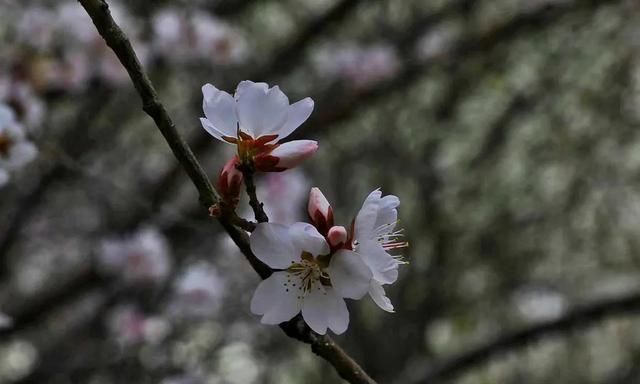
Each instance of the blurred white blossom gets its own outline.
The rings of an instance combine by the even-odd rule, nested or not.
[[[392,45],[374,44],[366,46],[353,43],[346,43],[341,45],[324,47],[317,52],[313,60],[317,72],[322,76],[338,79],[357,89],[367,88],[389,78],[396,74],[400,66],[398,55]]]
[[[126,346],[134,345],[144,343],[157,344],[164,340],[169,334],[171,330],[170,324],[166,320],[161,317],[155,316],[148,316],[133,305],[125,304],[112,309],[107,318],[107,327],[116,341]]]
[[[163,235],[157,230],[153,228],[146,228],[123,238],[114,238],[106,239],[102,242],[100,251],[98,255],[98,264],[107,273],[119,275],[126,281],[133,283],[149,283],[160,282],[167,278],[171,270],[172,265],[168,243]]]
[[[173,297],[169,310],[173,316],[182,317],[207,317],[213,315],[219,311],[225,292],[225,282],[213,265],[203,262],[201,262],[190,266],[179,276],[175,284]]]
[[[282,224],[292,224],[303,219],[302,215],[310,186],[310,181],[302,171],[298,169],[294,169],[283,172],[277,173],[268,173],[262,178],[258,184],[258,196],[260,196],[264,205],[264,209],[270,221]]]

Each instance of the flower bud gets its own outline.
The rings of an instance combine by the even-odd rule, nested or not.
[[[222,169],[218,179],[218,189],[224,201],[234,207],[238,204],[240,196],[243,179],[243,175],[241,171],[237,169],[239,162],[239,158],[235,156],[227,162]]]
[[[297,166],[316,152],[318,148],[317,142],[312,140],[295,140],[282,144],[275,145],[273,149],[267,153],[258,154],[254,158],[254,165],[256,170],[264,172],[280,172]]]
[[[346,228],[342,226],[333,226],[328,230],[327,238],[328,242],[332,249],[342,248],[346,242],[348,236]]]
[[[326,236],[330,228],[333,227],[333,211],[328,201],[318,187],[313,187],[310,192],[308,207],[308,213],[313,223],[320,233]]]

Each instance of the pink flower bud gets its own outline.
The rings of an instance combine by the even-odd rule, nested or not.
[[[229,204],[235,207],[239,201],[243,179],[243,175],[241,171],[236,168],[240,164],[238,156],[235,156],[227,162],[222,169],[218,179],[218,189],[224,201]]]
[[[313,187],[310,192],[308,207],[308,213],[313,223],[320,233],[326,236],[330,228],[333,227],[333,214],[332,209],[328,201],[318,187]]]
[[[290,142],[276,145],[270,152],[262,154],[256,155],[254,159],[255,168],[259,171],[266,172],[280,172],[297,166],[316,152],[318,148],[317,142],[312,140],[296,140]]]
[[[341,226],[334,226],[329,229],[327,236],[327,239],[332,249],[342,248],[342,246],[346,243],[348,235],[345,227]]]

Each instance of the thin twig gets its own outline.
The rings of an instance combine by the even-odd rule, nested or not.
[[[253,171],[244,169],[242,171],[247,193],[249,197],[249,203],[254,213],[255,218],[258,223],[263,223],[269,221],[264,209],[263,203],[260,202],[257,196],[256,190],[256,186],[253,177]]]
[[[403,382],[430,384],[453,378],[473,368],[481,365],[501,354],[525,347],[545,336],[573,331],[580,328],[585,328],[605,319],[620,315],[640,312],[640,292],[634,292],[620,297],[605,299],[590,305],[575,309],[556,319],[544,322],[509,333],[500,336],[493,340],[436,364],[430,368],[424,369],[422,373],[413,375],[413,380],[403,380]]]
[[[199,192],[201,204],[207,209],[219,200],[216,192],[192,152],[176,129],[165,108],[159,100],[156,92],[141,65],[128,39],[112,18],[107,3],[103,0],[78,0],[90,16],[98,31],[105,40],[108,46],[113,50],[128,73],[143,102],[143,110],[152,118],[170,146],[172,151],[184,169]],[[336,370],[341,377],[351,383],[366,384],[371,384],[375,383],[357,363],[329,337],[318,335],[311,331],[308,326],[298,319],[292,327],[292,322],[286,323],[281,326],[288,336],[310,344],[313,352],[327,360]],[[247,234],[233,225],[227,216],[219,216],[219,221],[259,275],[263,278],[269,277],[271,270],[256,258],[249,246]]]

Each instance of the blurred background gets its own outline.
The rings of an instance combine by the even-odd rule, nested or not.
[[[207,81],[231,93],[241,79],[278,83],[293,102],[310,95],[315,101],[315,113],[293,136],[319,140],[320,151],[300,169],[260,178],[258,193],[274,222],[303,221],[309,187],[320,186],[332,203],[339,222],[349,223],[368,193],[378,187],[401,198],[400,219],[410,243],[399,281],[387,290],[397,313],[383,313],[368,299],[350,303],[351,326],[337,341],[380,383],[426,383],[428,369],[452,362],[463,352],[519,330],[565,318],[577,308],[637,295],[614,316],[598,317],[594,323],[565,332],[543,332],[532,342],[512,342],[498,354],[483,353],[473,365],[452,367],[448,380],[453,383],[640,383],[640,319],[633,314],[640,308],[640,60],[640,5],[634,0],[180,0],[136,1],[109,1],[113,14],[131,40],[167,108],[212,179],[230,155],[230,148],[209,137],[201,128],[201,85]],[[155,383],[170,384],[339,383],[333,368],[275,327],[264,326],[249,312],[249,301],[259,279],[217,224],[198,206],[197,195],[142,106],[127,77],[77,2],[70,0],[3,0],[0,4],[0,250],[0,383]],[[591,317],[577,317],[575,324],[586,324]],[[250,216],[245,201],[239,211]]]

